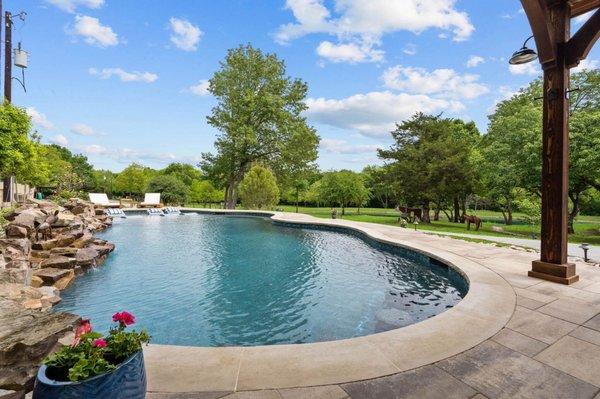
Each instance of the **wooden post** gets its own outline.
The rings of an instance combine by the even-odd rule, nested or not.
[[[555,48],[556,59],[551,63],[543,64],[544,72],[543,117],[542,184],[541,259],[532,263],[532,270],[528,272],[529,276],[565,284],[571,284],[579,280],[574,264],[567,262],[568,238],[568,216],[569,132],[568,128],[569,106],[568,98],[569,78],[569,69],[566,64],[567,54],[567,43],[570,37],[570,10],[567,2],[556,2],[548,6],[547,19]]]

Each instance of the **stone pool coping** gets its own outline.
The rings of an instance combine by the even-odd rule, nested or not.
[[[422,233],[381,225],[337,219],[320,219],[307,215],[293,213],[184,208],[185,212],[228,214],[248,214],[270,216],[272,220],[293,224],[339,227],[361,232],[374,240],[410,249],[439,260],[458,270],[469,281],[469,290],[465,298],[452,308],[432,318],[401,328],[361,337],[316,343],[246,347],[198,347],[163,345],[149,345],[145,350],[149,392],[237,391],[302,387],[344,383],[380,377],[413,369],[439,361],[466,351],[498,333],[507,323],[515,310],[516,298],[514,290],[502,277],[481,264],[453,253],[427,246],[410,237],[423,237]]]

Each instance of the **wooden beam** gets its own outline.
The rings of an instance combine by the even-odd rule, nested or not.
[[[600,7],[600,0],[579,0],[575,1],[573,0],[569,3],[571,3],[571,18],[579,16],[599,7]]]
[[[571,39],[567,42],[567,57],[566,64],[568,68],[571,68],[577,66],[581,60],[585,59],[600,36],[600,9],[598,9],[584,24]]]
[[[566,66],[566,45],[570,36],[570,6],[565,2],[557,2],[549,6],[547,19],[551,24],[552,40],[556,45],[556,62],[544,68],[543,103],[542,158],[542,185],[541,256],[540,260],[532,262],[532,270],[528,271],[529,276],[570,285],[580,278],[576,274],[575,265],[567,263],[568,235],[567,229],[569,173],[569,134],[568,127],[569,109],[567,92],[569,85],[569,70]]]
[[[556,47],[553,42],[550,30],[550,25],[548,19],[547,5],[545,0],[520,0],[529,21],[536,44],[537,51],[540,62],[544,68],[555,63],[556,57]]]

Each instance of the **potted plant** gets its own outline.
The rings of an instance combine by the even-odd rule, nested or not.
[[[82,320],[76,329],[73,343],[62,347],[54,354],[45,359],[38,372],[33,394],[33,399],[111,398],[144,399],[146,392],[146,381],[142,345],[149,342],[150,337],[146,331],[125,331],[127,327],[135,323],[135,316],[124,311],[114,314],[112,320],[118,324],[110,329],[106,338],[101,334],[93,331],[89,320]]]

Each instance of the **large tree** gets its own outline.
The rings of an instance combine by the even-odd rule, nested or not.
[[[150,168],[134,163],[132,163],[117,175],[115,182],[115,190],[120,193],[130,195],[139,198],[144,194],[148,186],[149,181],[155,176],[156,171]]]
[[[331,206],[338,206],[342,208],[342,215],[344,215],[346,207],[352,205],[359,207],[363,206],[370,197],[371,193],[365,186],[363,178],[359,173],[347,170],[325,172],[317,188],[319,200]]]
[[[238,186],[244,175],[254,162],[259,162],[269,167],[281,178],[294,173],[300,168],[307,166],[316,160],[319,139],[314,129],[308,125],[305,119],[301,114],[307,107],[304,101],[307,91],[307,85],[299,79],[293,79],[287,76],[284,63],[273,54],[266,54],[250,45],[243,45],[229,51],[219,70],[214,74],[209,83],[209,92],[219,101],[208,118],[208,123],[220,131],[215,143],[216,153],[203,153],[200,166],[212,180],[226,188],[225,197],[226,207],[230,209],[234,208],[238,198]]]
[[[442,117],[418,113],[409,119],[397,125],[396,129],[391,133],[394,140],[392,147],[386,150],[379,150],[379,156],[386,161],[394,180],[399,203],[412,207],[419,206],[423,208],[423,222],[429,222],[429,213],[432,202],[440,210],[447,212],[449,220],[458,221],[461,204],[465,202],[468,195],[472,193],[477,182],[477,173],[474,163],[473,150],[479,139],[479,134],[474,124]]]
[[[540,100],[542,93],[542,81],[537,79],[510,98],[498,104],[494,113],[489,117],[490,121],[487,135],[483,139],[481,148],[482,158],[482,170],[486,195],[496,203],[504,213],[506,224],[512,223],[512,213],[514,204],[521,188],[539,197],[541,192],[541,155],[542,149],[541,136],[542,104]],[[570,112],[569,197],[571,201],[571,208],[569,214],[569,232],[573,233],[573,222],[579,211],[582,196],[590,190],[600,188],[600,153],[598,149],[600,142],[600,70],[586,70],[573,74],[571,86],[579,88],[571,93]]]
[[[30,119],[24,110],[7,103],[0,105],[0,177],[5,179],[15,174],[21,181],[34,183],[38,176],[34,172],[44,165],[39,165],[38,152],[38,148],[37,144],[30,135],[31,127],[31,123]]]

